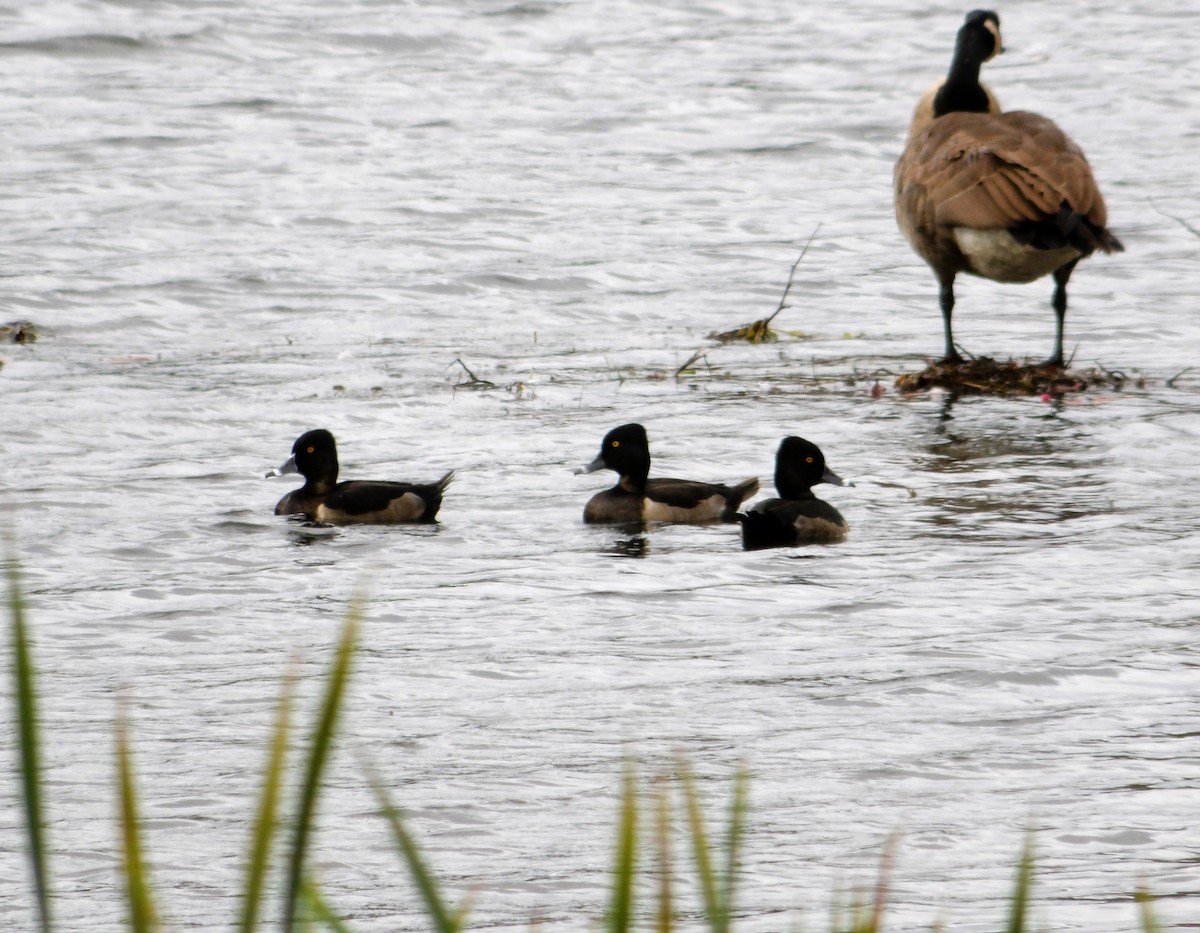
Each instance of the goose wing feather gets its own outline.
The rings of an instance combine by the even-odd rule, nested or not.
[[[919,228],[927,230],[937,226],[963,226],[978,229],[1005,228],[1054,216],[1065,202],[1076,212],[1100,228],[1106,223],[1105,206],[1089,166],[1081,151],[1053,122],[1036,114],[1018,111],[1003,114],[953,113],[942,116],[911,142],[897,167],[897,194],[902,204],[906,204]]]

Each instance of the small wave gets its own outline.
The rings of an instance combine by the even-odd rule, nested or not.
[[[0,43],[0,52],[64,55],[128,54],[130,50],[150,49],[152,43],[130,36],[111,34],[85,34],[80,35],[16,41]]]

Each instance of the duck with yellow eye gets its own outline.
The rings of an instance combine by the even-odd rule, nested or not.
[[[634,423],[614,428],[604,437],[599,454],[592,462],[578,469],[575,473],[589,473],[602,469],[610,469],[618,473],[619,481],[614,487],[596,494],[586,504],[583,520],[591,524],[628,524],[649,522],[690,523],[733,522],[740,504],[759,491],[758,478],[748,479],[734,486],[668,478],[648,479],[651,462],[646,431],[642,425]]]
[[[783,438],[777,452],[774,482],[779,497],[762,501],[746,512],[736,516],[742,527],[744,550],[752,550],[784,546],[836,543],[845,539],[849,530],[846,520],[834,506],[815,496],[811,487],[820,483],[842,486],[852,486],[829,468],[820,449],[809,441],[797,436]]]
[[[447,472],[438,482],[425,484],[384,481],[337,481],[339,467],[335,439],[329,431],[317,428],[302,435],[293,444],[291,457],[277,469],[268,473],[267,477],[296,473],[305,477],[304,485],[290,492],[280,500],[275,509],[277,515],[302,514],[311,521],[330,524],[384,524],[429,523],[435,520],[445,490],[454,477],[454,471]]]

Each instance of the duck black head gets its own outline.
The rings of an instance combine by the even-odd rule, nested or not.
[[[334,436],[326,429],[315,429],[305,433],[296,440],[292,449],[292,456],[278,470],[278,474],[299,473],[309,481],[332,487],[337,478],[339,467]]]
[[[848,485],[843,479],[827,467],[822,451],[812,442],[796,436],[790,436],[783,439],[777,452],[774,482],[779,496],[785,499],[798,499],[811,497],[811,487],[822,482],[840,486]]]
[[[627,478],[639,486],[643,485],[649,473],[650,459],[647,434],[643,426],[636,423],[630,423],[613,429],[606,434],[602,442],[599,454],[592,462],[581,468],[580,472],[588,473],[607,468],[616,471],[623,479]]]

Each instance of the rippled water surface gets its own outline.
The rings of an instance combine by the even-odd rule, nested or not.
[[[1181,929],[1200,915],[1198,694],[1200,342],[1200,229],[1194,3],[1013,5],[1000,10],[1008,52],[986,74],[1005,105],[1047,112],[1085,146],[1128,252],[1087,261],[1074,276],[1067,340],[1078,362],[1127,372],[1129,383],[1061,401],[896,396],[890,382],[942,348],[933,277],[895,231],[890,178],[914,100],[945,66],[964,8],[956,5],[627,2],[51,3],[0,8],[0,151],[5,177],[0,321],[33,320],[43,339],[0,347],[0,503],[22,559],[43,683],[54,867],[65,929],[121,929],[110,746],[118,697],[128,700],[153,870],[172,929],[215,929],[229,922],[281,674],[297,658],[306,716],[353,592],[367,592],[366,625],[313,860],[331,901],[359,930],[421,929],[422,915],[365,785],[357,755],[374,762],[454,896],[471,896],[480,929],[584,929],[603,912],[622,763],[632,754],[647,779],[670,772],[676,751],[690,757],[716,819],[740,762],[754,773],[737,925],[748,931],[820,926],[835,888],[872,882],[887,835],[901,832],[890,898],[891,929],[997,929],[1025,827],[1038,827],[1037,918],[1046,930],[1133,930],[1136,885],[1165,896],[1159,917]],[[830,548],[742,553],[735,527],[668,527],[637,536],[581,525],[582,503],[608,479],[571,474],[615,423],[646,423],[660,474],[769,482],[775,445],[788,432],[813,438],[855,488],[825,490],[854,527],[849,543]],[[339,437],[344,476],[427,480],[458,469],[437,528],[308,528],[270,514],[291,480],[263,480],[302,430],[323,425]],[[1052,343],[1048,282],[1022,287],[960,280],[957,337],[976,353],[1044,356]],[[13,780],[0,782],[0,926],[32,923]],[[706,336],[768,315],[804,242],[819,223],[771,345],[718,345]],[[4,733],[0,767],[12,774],[13,738]]]

